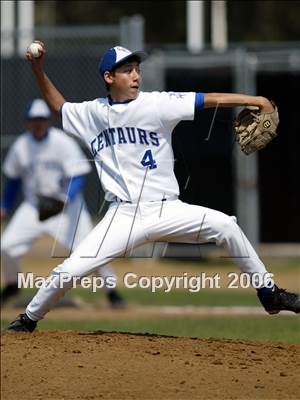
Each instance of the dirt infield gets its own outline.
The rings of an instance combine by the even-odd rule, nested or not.
[[[300,365],[300,346],[242,341],[168,337],[152,335],[139,335],[116,333],[65,331],[48,331],[29,334],[3,334],[1,338],[1,366],[2,372],[1,399],[6,400],[14,399],[34,400],[89,399],[222,399],[300,399],[300,385],[298,373]]]

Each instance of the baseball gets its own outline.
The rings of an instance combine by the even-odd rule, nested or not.
[[[34,58],[39,58],[41,56],[40,51],[42,51],[43,48],[42,47],[39,43],[31,43],[30,47],[29,45],[29,50]]]

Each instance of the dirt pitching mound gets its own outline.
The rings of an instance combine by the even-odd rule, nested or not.
[[[298,374],[300,365],[300,345],[292,345],[243,341],[172,337],[150,335],[117,333],[65,331],[49,331],[30,334],[21,334],[6,333],[1,336],[1,396],[2,400],[17,399],[29,400],[68,399],[173,399],[300,399],[300,386]]]

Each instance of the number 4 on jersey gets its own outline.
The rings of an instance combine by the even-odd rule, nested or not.
[[[157,168],[157,166],[156,162],[153,157],[151,150],[147,150],[144,155],[141,161],[141,164],[145,167],[150,167],[148,168],[153,169]]]

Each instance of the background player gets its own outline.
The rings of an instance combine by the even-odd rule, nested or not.
[[[234,219],[218,211],[181,202],[178,198],[179,188],[174,173],[174,159],[171,144],[171,134],[176,125],[182,120],[193,120],[196,112],[209,107],[231,107],[245,105],[258,106],[263,113],[273,112],[273,107],[270,101],[264,97],[230,93],[193,93],[156,92],[146,93],[140,91],[141,80],[140,63],[147,57],[144,52],[132,52],[122,47],[116,47],[108,50],[104,55],[99,65],[99,72],[109,89],[109,96],[81,103],[68,103],[45,73],[43,67],[46,49],[42,49],[40,58],[34,59],[29,51],[26,56],[31,60],[33,71],[41,91],[52,110],[57,116],[61,115],[64,129],[83,139],[93,155],[101,182],[106,194],[106,198],[111,204],[104,218],[81,243],[71,256],[53,270],[52,285],[41,288],[27,307],[26,312],[11,323],[8,329],[12,331],[33,331],[37,324],[65,293],[72,286],[60,284],[60,273],[68,274],[72,277],[82,277],[94,271],[98,265],[103,265],[118,256],[130,254],[132,249],[145,243],[157,241],[196,243],[213,242],[219,245],[223,245],[238,264],[243,272],[261,280],[258,290],[258,296],[267,312],[274,314],[284,309],[300,313],[300,302],[298,296],[278,288],[272,281],[264,265]],[[90,258],[82,258],[81,254],[89,254]]]
[[[17,275],[20,270],[19,258],[28,252],[34,241],[43,235],[47,233],[69,250],[73,250],[78,244],[93,228],[92,222],[82,195],[85,177],[91,170],[89,163],[76,142],[59,129],[50,126],[50,117],[51,113],[46,103],[40,99],[35,99],[28,106],[25,112],[24,119],[27,131],[22,134],[11,147],[6,157],[3,167],[3,171],[7,178],[1,210],[1,217],[5,218],[7,214],[12,208],[14,199],[20,186],[23,185],[24,200],[18,208],[3,234],[1,244],[1,250],[4,280],[6,285],[1,293],[1,300],[2,304],[18,293]],[[39,194],[47,195],[65,201],[65,206],[63,212],[42,222],[38,219],[37,198]],[[115,308],[125,306],[124,301],[116,289],[106,287],[106,295],[111,306]],[[110,265],[106,265],[97,270],[97,274],[105,280],[110,276],[117,279]]]

